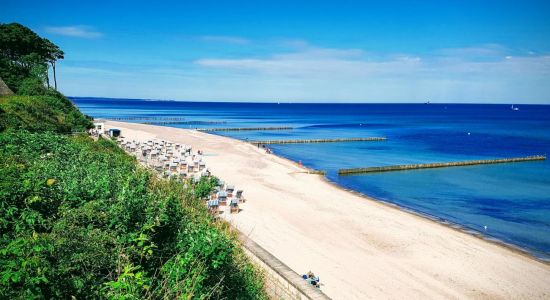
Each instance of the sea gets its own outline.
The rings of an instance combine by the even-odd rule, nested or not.
[[[550,153],[550,105],[518,105],[516,110],[505,104],[350,104],[258,103],[197,102],[72,97],[73,101],[82,112],[95,118],[150,118],[147,122],[162,122],[177,117],[180,123],[160,125],[181,128],[258,127],[294,127],[290,130],[254,131],[221,131],[214,133],[246,141],[268,140],[386,137],[385,141],[294,144],[274,144],[268,146],[275,154],[303,164],[313,169],[326,171],[326,178],[337,185],[478,235],[484,238],[526,251],[541,260],[550,260],[550,160],[538,161],[388,172],[341,176],[337,174],[337,169],[409,164],[444,162],[543,155]],[[130,120],[127,122],[144,122],[144,120]]]

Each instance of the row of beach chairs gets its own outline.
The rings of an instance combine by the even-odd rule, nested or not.
[[[166,178],[176,176],[182,179],[192,178],[197,183],[202,176],[210,177],[211,173],[209,169],[202,160],[202,153],[199,149],[195,154],[191,146],[171,142],[163,140],[149,140],[144,142],[133,140],[127,140],[122,137],[117,140],[120,147],[130,154],[134,156],[143,164],[155,170],[161,177]],[[208,209],[212,214],[217,215],[221,214],[221,207],[229,207],[229,213],[236,213],[240,212],[239,204],[244,203],[243,190],[236,190],[234,185],[229,185],[220,180],[219,184],[206,200],[206,205]]]
[[[240,211],[239,204],[245,202],[243,195],[243,190],[235,190],[234,185],[225,185],[222,181],[219,186],[212,192],[207,201],[208,210],[217,215],[220,211],[220,206],[226,206],[229,204],[230,213],[237,213]]]
[[[202,160],[202,155],[198,154],[194,154],[190,146],[164,141],[150,140],[146,142],[132,141],[121,139],[118,140],[120,146],[129,153],[133,155],[142,163],[154,169],[163,177],[179,176],[182,180],[192,176],[199,181],[202,176],[210,177],[210,171]]]

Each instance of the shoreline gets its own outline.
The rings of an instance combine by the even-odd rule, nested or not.
[[[368,201],[374,201],[395,209],[411,214],[457,231],[478,238],[483,241],[500,246],[506,249],[511,250],[525,256],[530,259],[532,259],[550,266],[550,258],[544,259],[533,254],[529,249],[503,241],[503,240],[487,235],[482,232],[455,222],[450,221],[431,214],[425,213],[408,208],[395,203],[370,196],[352,189],[350,189],[343,187],[323,176],[327,183],[328,183],[347,192],[352,193],[364,198]]]
[[[390,208],[399,210],[449,228],[468,235],[478,238],[483,241],[499,246],[540,262],[550,266],[550,256],[547,258],[537,257],[532,251],[527,248],[522,247],[485,234],[482,232],[455,222],[450,221],[431,214],[425,213],[408,208],[392,202],[374,197],[352,189],[347,188],[332,181],[323,174],[307,173],[311,175],[318,175],[325,182],[343,191],[348,192],[363,198],[367,201],[373,201],[387,206]],[[271,152],[271,154],[296,165],[296,167],[303,168],[305,172],[318,172],[318,170],[302,165],[295,161],[284,156],[280,155],[275,152]],[[246,143],[245,141],[235,138],[217,134],[214,132],[205,132],[205,133],[223,137]]]
[[[326,178],[304,174],[310,169],[287,158],[277,155],[269,155],[243,141],[221,135],[201,133],[188,129],[107,121],[108,125],[113,125],[126,131],[137,130],[134,134],[146,139],[153,138],[192,140],[218,154],[204,158],[214,161],[212,173],[231,183],[240,178],[246,195],[255,193],[244,206],[244,211],[235,216],[225,216],[230,223],[299,273],[311,268],[315,273],[320,273],[324,283],[323,292],[334,298],[397,297],[408,295],[432,298],[456,298],[465,297],[488,298],[518,298],[548,297],[550,288],[544,285],[550,278],[549,264],[523,251],[499,242],[492,241],[468,231],[408,209],[340,186]],[[515,275],[519,272],[527,275],[519,279]]]

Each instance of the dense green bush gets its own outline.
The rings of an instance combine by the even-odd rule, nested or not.
[[[0,99],[0,128],[24,129],[34,132],[41,132],[50,131],[60,133],[80,132],[84,131],[92,126],[91,121],[85,116],[73,105],[71,101],[56,91],[46,90],[45,95],[41,96],[13,96],[5,97]]]
[[[199,182],[195,184],[194,191],[197,198],[202,199],[208,196],[213,189],[217,186],[219,182],[217,178],[215,177],[202,177]]]
[[[214,298],[243,299],[264,298],[262,282],[254,268],[248,263],[226,224],[212,220],[191,184],[184,187],[181,182],[162,180],[138,166],[133,158],[121,151],[113,142],[101,139],[96,142],[86,136],[66,137],[55,134],[8,130],[0,135],[0,299],[49,298],[107,298],[128,299],[157,298]]]
[[[48,90],[38,78],[29,77],[22,80],[21,84],[19,85],[18,92],[19,95],[32,96],[43,96],[48,94]]]
[[[203,179],[197,183],[158,179],[153,173],[140,167],[135,160],[111,141],[102,139],[95,141],[86,136],[63,136],[59,134],[82,132],[93,125],[64,95],[49,87],[48,66],[52,67],[55,87],[55,64],[65,56],[59,47],[21,24],[0,24],[0,76],[19,96],[0,97],[0,299],[175,299],[219,299],[264,299],[263,282],[238,245],[236,237],[226,223],[213,219],[208,213],[201,198],[209,194],[217,183],[217,179]]]

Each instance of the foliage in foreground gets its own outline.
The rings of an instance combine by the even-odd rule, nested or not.
[[[52,66],[55,82],[55,63],[65,55],[58,47],[20,24],[0,24],[0,75],[18,96],[0,98],[0,299],[67,299],[71,298],[150,299],[202,299],[211,298],[242,299],[265,299],[262,281],[239,247],[227,224],[213,220],[199,199],[209,194],[216,183],[216,179],[205,179],[196,184],[159,180],[150,172],[139,167],[135,160],[108,140],[95,141],[85,136],[66,137],[58,134],[81,132],[91,127],[92,123],[65,96],[49,87],[48,66]]]
[[[193,186],[184,187],[181,182],[160,180],[148,171],[141,168],[112,142],[105,140],[94,141],[85,136],[65,137],[50,133],[35,133],[8,130],[0,135],[0,299],[55,298],[111,298],[122,299],[165,298],[199,299],[210,298],[245,299],[264,298],[263,285],[256,270],[248,263],[227,226],[212,219],[196,196]]]

